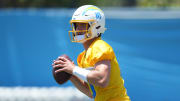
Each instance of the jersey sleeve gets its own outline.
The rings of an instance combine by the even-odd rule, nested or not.
[[[113,50],[111,46],[104,42],[98,42],[100,43],[96,44],[91,48],[91,52],[89,56],[90,62],[90,64],[94,66],[97,62],[104,60],[112,60],[114,57],[115,56]]]
[[[78,66],[82,67],[81,61],[84,54],[84,51],[80,53],[77,58],[77,62]]]

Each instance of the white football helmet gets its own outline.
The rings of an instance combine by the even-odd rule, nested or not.
[[[103,11],[97,7],[92,5],[85,5],[80,7],[74,12],[74,13],[72,17],[72,20],[70,22],[72,30],[70,32],[69,30],[70,40],[73,42],[78,42],[82,43],[86,41],[87,40],[91,39],[95,37],[97,37],[103,33],[104,33],[105,29],[106,29],[105,26],[105,17]],[[77,32],[76,27],[76,23],[86,23],[87,27],[86,25],[86,30],[78,30]],[[83,34],[78,34],[80,33],[85,33]]]

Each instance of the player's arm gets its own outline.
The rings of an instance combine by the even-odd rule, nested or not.
[[[72,76],[70,79],[70,80],[76,87],[78,89],[89,97],[92,98],[93,98],[93,97],[90,91],[87,83],[75,76]]]
[[[95,68],[94,70],[89,72],[87,76],[87,81],[91,84],[102,87],[106,87],[108,85],[110,76],[110,61],[108,60],[103,60],[105,61],[101,61],[95,64]],[[87,83],[75,76],[72,76],[71,79],[70,79],[73,84],[82,92],[91,98],[93,97],[90,91]]]
[[[104,61],[100,61],[96,63],[94,68],[96,69],[88,73],[87,77],[87,81],[92,84],[97,85],[95,86],[105,87],[109,84],[110,74],[111,67],[110,62],[110,60],[102,60]]]
[[[62,57],[58,58],[61,60],[55,62],[54,68],[63,67],[65,67],[56,71],[57,72],[65,71],[76,76],[82,80],[86,81],[84,82],[89,82],[90,84],[94,84],[94,85],[102,87],[106,87],[108,85],[110,77],[110,68],[111,70],[110,60],[103,60],[96,63],[94,69],[95,67],[95,69],[91,71],[89,70],[84,69],[74,65],[72,62]],[[59,61],[62,60],[64,61]]]
[[[95,67],[92,68],[96,68],[95,69],[91,71],[89,70],[84,69],[77,66],[76,65],[74,69],[73,67],[73,75],[75,75],[86,82],[90,82],[88,83],[101,87],[106,87],[108,85],[110,77],[110,68],[111,70],[110,60],[102,60],[104,61],[100,61],[95,64]]]
[[[58,59],[54,60],[54,63],[52,64],[53,68],[58,68],[58,70],[54,71],[57,72],[66,71],[67,72],[71,74],[72,74],[73,69],[75,66],[74,62],[73,62],[69,60],[64,58],[60,59],[60,56]],[[70,80],[76,87],[77,88],[83,93],[90,97],[91,99],[92,97],[91,92],[90,92],[88,84],[82,80],[77,77],[73,75],[72,75],[70,79]],[[59,69],[59,67],[60,67],[63,69]],[[62,68],[63,66],[64,68]]]

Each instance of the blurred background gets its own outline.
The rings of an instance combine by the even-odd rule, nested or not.
[[[52,61],[62,54],[66,54],[70,56],[72,60],[76,62],[77,57],[83,50],[82,45],[77,43],[71,43],[67,32],[70,30],[70,26],[69,22],[73,13],[77,7],[88,4],[99,6],[104,11],[106,18],[106,23],[107,31],[102,35],[102,39],[104,40],[112,46],[114,50],[119,63],[122,75],[125,81],[125,87],[127,88],[127,92],[132,101],[179,101],[180,81],[180,4],[180,0],[0,0],[0,101],[89,101],[93,101],[80,92],[73,86],[71,82],[68,82],[62,85],[58,85],[53,78],[52,73],[52,66],[51,68]]]
[[[173,7],[179,7],[180,5],[180,1],[178,0],[144,0],[113,0],[109,1],[105,0],[1,0],[0,3],[0,7],[3,8],[14,8],[18,7],[23,8],[27,8],[31,7],[36,8],[76,8],[83,5],[88,4],[92,4],[101,7],[150,7],[157,8],[164,7],[162,8]]]

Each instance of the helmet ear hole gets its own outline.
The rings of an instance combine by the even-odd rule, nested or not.
[[[102,26],[97,26],[96,29],[98,29]]]

